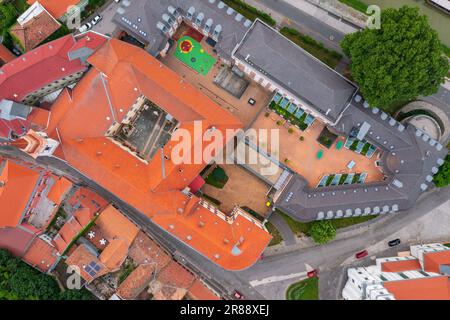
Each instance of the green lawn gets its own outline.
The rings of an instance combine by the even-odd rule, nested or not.
[[[210,55],[206,53],[199,43],[191,37],[185,36],[180,38],[177,44],[177,48],[175,52],[175,57],[182,62],[194,70],[203,75],[206,76],[215,63],[216,59]],[[192,47],[191,51],[185,53],[181,48],[183,43],[190,43]]]
[[[339,0],[339,2],[343,3],[365,14],[366,14],[368,6],[367,4],[359,0]]]
[[[217,166],[208,176],[205,180],[206,183],[215,187],[221,189],[224,187],[227,182],[229,178],[221,167]]]
[[[299,236],[302,234],[308,236],[310,235],[309,231],[311,227],[312,222],[305,223],[296,221],[292,218],[281,211],[277,210],[278,214],[280,214],[285,220],[295,235]],[[330,220],[333,225],[336,229],[340,229],[371,220],[377,217],[377,215],[367,215],[369,216],[355,217],[346,218],[338,219],[334,219]]]
[[[298,31],[291,28],[283,27],[279,32],[288,38],[302,48],[330,67],[334,69],[343,57],[341,54],[335,51],[325,48],[323,44],[306,35],[302,34]]]
[[[308,278],[299,282],[292,284],[288,289],[286,293],[286,300],[319,300],[319,293],[318,280],[317,276],[312,278]]]
[[[272,236],[273,237],[270,243],[269,242],[269,246],[273,246],[278,244],[282,242],[283,240],[283,239],[280,233],[272,223],[268,222],[265,225],[267,229]]]

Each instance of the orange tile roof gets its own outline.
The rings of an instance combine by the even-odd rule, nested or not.
[[[450,282],[448,276],[440,276],[438,277],[430,277],[414,279],[394,281],[384,282],[383,285],[387,290],[393,294],[396,299],[401,300],[450,300]]]
[[[40,174],[37,172],[24,166],[17,164],[8,160],[2,160],[0,157],[0,176],[1,180],[0,187],[0,228],[5,227],[14,227],[18,225],[40,178]]]
[[[2,44],[0,42],[0,66],[3,64],[7,63],[15,59],[17,57]]]
[[[44,131],[48,126],[48,124],[50,117],[51,112],[42,108],[33,108],[27,120],[30,121],[33,130],[38,131]]]
[[[49,192],[47,196],[47,198],[53,202],[53,203],[60,204],[63,198],[72,187],[74,185],[69,180],[64,177],[59,177],[61,178],[57,178],[57,179]]]
[[[59,231],[55,239],[56,239],[55,243],[59,247],[64,243],[68,244],[59,252],[63,252],[66,248],[69,243],[75,238],[82,229],[82,227],[78,221],[72,216],[73,217],[69,218]],[[61,237],[63,241],[62,240],[58,238]]]
[[[191,297],[192,298],[196,300],[220,300],[220,297],[218,296],[207,287],[198,279],[197,279],[191,287],[188,292]]]
[[[25,51],[26,52],[36,47],[56,31],[60,28],[60,25],[48,12],[44,11],[38,15],[27,22],[23,26],[17,23],[11,27],[10,32],[13,35],[17,38]]]
[[[140,230],[132,245],[129,251],[129,255],[133,260],[137,264],[150,264],[154,266],[156,271],[158,272],[172,261],[172,258],[164,252],[164,250],[160,247],[144,233]]]
[[[410,260],[395,261],[383,262],[381,265],[381,271],[386,272],[399,272],[406,271],[421,270],[421,266],[419,261],[417,260],[419,259],[412,259]]]
[[[120,239],[124,240],[127,246],[130,246],[133,241],[138,234],[139,230],[136,226],[121,213],[110,204],[106,209],[102,211],[96,222],[97,227],[100,229],[102,233],[110,242],[114,239]]]
[[[89,282],[99,277],[108,273],[109,271],[107,267],[102,264],[100,260],[91,253],[83,243],[77,247],[67,259],[66,262],[67,265],[71,265],[79,267],[82,278]],[[91,262],[94,262],[101,267],[100,271],[95,274],[95,276],[91,276],[85,269]]]
[[[84,227],[85,226],[94,218],[94,216],[91,211],[87,208],[85,208],[83,207],[74,212],[74,216],[80,225]]]
[[[57,252],[54,247],[50,246],[47,242],[44,241],[39,238],[35,238],[35,239],[23,257],[23,260],[34,267],[39,269],[44,272],[47,272],[56,262],[58,257]]]
[[[108,245],[102,252],[99,257],[99,260],[112,272],[118,270],[127,257],[129,247],[126,242],[122,239],[112,239]]]
[[[162,271],[158,274],[156,279],[165,286],[174,287],[188,290],[187,289],[191,286],[195,279],[194,275],[188,271],[176,262],[172,260]]]
[[[27,3],[30,5],[34,4],[37,1],[54,17],[58,19],[65,15],[67,11],[70,6],[78,4],[80,0],[27,0]]]
[[[144,264],[138,266],[122,283],[119,287],[116,293],[120,297],[125,300],[132,300],[136,298],[149,284],[153,278],[154,266],[149,264]]]
[[[444,251],[424,253],[424,267],[425,271],[431,272],[440,273],[440,265],[450,265],[450,250],[444,250]]]
[[[202,133],[213,126],[224,133],[226,129],[237,129],[243,127],[239,121],[175,73],[141,49],[113,38],[87,60],[94,66],[85,75],[73,90],[72,94],[61,94],[53,106],[51,119],[47,130],[50,136],[62,142],[60,146],[65,160],[74,167],[149,217],[168,231],[226,269],[238,270],[246,268],[255,263],[271,238],[269,234],[245,218],[239,217],[233,223],[229,223],[205,209],[186,214],[178,214],[179,210],[185,208],[189,198],[181,192],[201,171],[209,160],[205,158],[203,164],[179,165],[169,160],[164,163],[166,175],[164,180],[161,173],[162,163],[161,157],[155,157],[147,165],[108,139],[105,134],[114,121],[121,121],[139,96],[144,95],[180,121],[180,127],[193,133],[194,127],[193,120],[201,121],[203,125]],[[238,256],[232,254],[232,245],[223,243],[225,239],[234,244],[243,237],[245,240],[240,247],[242,253]],[[171,141],[163,149],[167,155],[177,142]],[[197,222],[202,219],[206,221],[206,228],[199,228]],[[192,241],[185,241],[188,235],[192,236]],[[171,225],[176,225],[175,229],[168,228]]]

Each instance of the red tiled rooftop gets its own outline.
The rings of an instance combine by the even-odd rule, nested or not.
[[[157,272],[163,268],[171,262],[172,258],[164,252],[164,250],[160,247],[152,240],[142,231],[139,232],[133,243],[130,248],[129,255],[133,260],[137,264],[152,264]]]
[[[157,280],[162,284],[166,286],[174,287],[188,290],[187,289],[191,286],[195,279],[194,275],[188,271],[176,262],[172,260],[157,276]]]
[[[384,287],[391,293],[392,293],[397,300],[450,300],[450,282],[448,276],[441,276],[437,277],[431,277],[414,279],[394,281],[384,282]]]
[[[10,32],[20,43],[25,51],[26,52],[35,48],[36,47],[61,27],[60,23],[53,18],[48,12],[44,11],[39,14],[33,18],[22,25],[18,23],[11,27]]]
[[[22,257],[31,242],[34,238],[34,234],[33,234],[22,229],[17,227],[15,228],[0,228],[0,248],[5,249],[17,256]]]
[[[37,237],[33,242],[23,257],[23,260],[34,267],[39,269],[44,272],[47,272],[56,262],[58,257],[55,248],[51,246],[46,242]]]
[[[55,182],[47,196],[47,198],[53,202],[53,203],[60,204],[63,198],[72,187],[74,185],[69,180],[64,177],[59,177]]]
[[[114,239],[120,239],[124,240],[127,246],[130,246],[133,241],[138,234],[139,230],[134,224],[121,213],[110,204],[107,208],[102,211],[96,222],[97,227],[101,230],[102,233],[110,242]]]
[[[189,290],[188,292],[191,297],[192,298],[196,300],[220,300],[220,297],[219,297],[207,287],[198,279],[197,278]]]
[[[65,15],[66,14],[69,7],[77,4],[81,1],[80,0],[27,0],[27,3],[30,5],[34,4],[37,1],[54,17],[58,19]]]
[[[4,64],[9,62],[15,59],[16,57],[11,51],[2,44],[0,42],[0,67]]]
[[[119,287],[116,293],[124,300],[132,300],[136,298],[149,284],[153,277],[154,266],[149,264],[144,264],[138,266],[122,283]]]
[[[424,267],[425,271],[431,272],[440,273],[440,265],[450,265],[450,250],[443,250],[445,251],[434,252],[424,253]]]
[[[16,227],[19,223],[39,180],[40,174],[37,172],[24,166],[17,164],[8,160],[3,160],[0,157],[0,173],[3,180],[0,189],[0,228],[5,227]]]
[[[409,260],[395,261],[383,262],[381,265],[381,271],[386,272],[399,272],[406,271],[421,270],[421,266],[419,261],[416,259],[413,259]]]
[[[85,245],[79,245],[71,254],[67,259],[66,262],[67,265],[77,266],[80,270],[82,278],[89,282],[109,272],[109,270],[89,251]],[[94,262],[101,267],[100,271],[93,276],[89,275],[85,268],[92,262]]]
[[[169,161],[165,162],[166,179],[162,178],[161,172],[162,162],[161,157],[155,157],[147,165],[105,137],[105,133],[114,121],[121,121],[139,96],[144,95],[180,121],[180,127],[193,133],[193,120],[200,120],[203,125],[203,132],[213,126],[218,130],[235,129],[242,127],[238,120],[218,106],[211,100],[143,50],[113,38],[87,60],[94,66],[85,75],[70,94],[61,94],[53,106],[51,119],[48,129],[49,135],[62,141],[60,148],[66,161],[98,183],[149,217],[155,222],[210,259],[227,269],[237,270],[246,268],[255,263],[271,238],[269,234],[245,218],[239,217],[232,223],[228,223],[209,211],[200,209],[189,214],[178,214],[179,210],[185,208],[190,199],[180,192],[196,178],[209,160],[204,158],[205,164],[179,165]],[[231,249],[242,238],[246,239],[240,246],[241,253],[238,257],[232,254]],[[177,143],[171,140],[164,148],[165,154],[170,154],[170,149]],[[201,219],[205,220],[207,228],[197,227]],[[192,236],[192,241],[186,241],[186,236]],[[175,229],[171,229],[169,225],[176,225]],[[228,240],[230,244],[225,244],[224,239]],[[108,88],[105,92],[105,82]]]
[[[118,270],[127,257],[128,251],[129,246],[127,244],[124,239],[114,239],[109,242],[107,247],[103,250],[99,257],[99,260],[112,272]]]
[[[69,60],[68,53],[78,48],[77,41],[84,41],[89,48],[94,51],[106,41],[105,37],[101,35],[93,33],[89,33],[85,35],[75,37],[71,34],[40,46],[26,53],[19,58],[12,61],[0,68],[0,99],[7,99],[15,101],[21,101],[30,93],[51,83],[64,77],[87,69],[87,66],[81,63],[79,59]],[[89,37],[90,41],[85,41],[86,37]]]

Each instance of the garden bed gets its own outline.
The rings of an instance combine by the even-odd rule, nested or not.
[[[287,289],[286,296],[286,300],[319,300],[319,282],[317,277],[312,277],[293,284]]]

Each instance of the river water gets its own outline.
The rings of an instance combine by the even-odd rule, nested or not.
[[[394,8],[398,8],[404,5],[419,7],[422,14],[425,14],[428,18],[430,25],[438,32],[440,39],[446,46],[450,47],[450,15],[446,14],[441,11],[430,5],[424,0],[361,0],[369,5],[372,4],[380,6],[383,9],[391,7]]]

